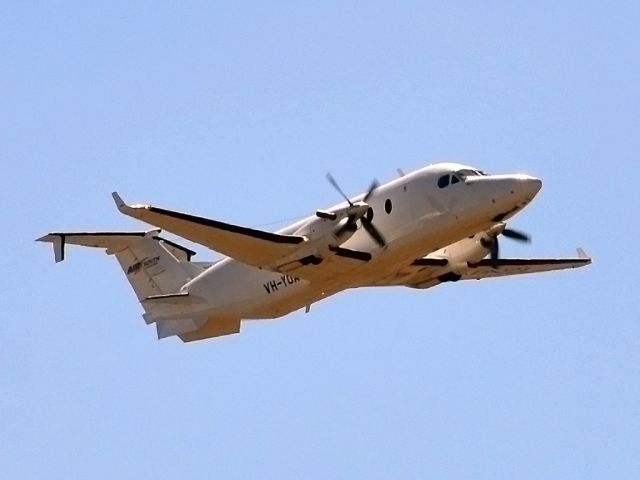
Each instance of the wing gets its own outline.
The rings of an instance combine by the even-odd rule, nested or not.
[[[591,264],[591,258],[567,258],[565,259],[502,259],[495,262],[491,260],[483,260],[475,264],[468,264],[466,272],[462,274],[462,279],[479,279],[544,272],[577,268]]]
[[[495,261],[486,259],[476,263],[468,263],[464,265],[453,266],[445,259],[427,257],[416,260],[412,264],[401,269],[393,275],[383,279],[371,286],[397,286],[401,285],[416,288],[429,288],[444,282],[463,280],[478,280],[487,278],[536,273],[584,267],[593,261],[579,248],[577,257],[571,258],[523,259],[502,259]]]
[[[339,247],[330,247],[319,257],[317,251],[318,243],[313,244],[306,237],[294,235],[285,235],[262,231],[147,205],[126,205],[115,191],[113,197],[119,210],[126,215],[143,221],[210,248],[246,264],[273,271],[291,274],[310,281],[324,281],[339,277],[363,265],[373,257],[370,253]]]
[[[146,205],[126,205],[115,191],[113,197],[119,210],[124,214],[158,227],[194,242],[205,246],[247,264],[259,267],[269,268],[280,260],[294,255],[307,241],[305,237],[292,235],[283,235],[244,227],[179,212]]]

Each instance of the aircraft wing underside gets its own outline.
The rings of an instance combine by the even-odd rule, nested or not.
[[[496,262],[488,259],[483,260],[476,264],[468,265],[468,270],[463,274],[462,279],[474,279],[478,280],[486,278],[535,273],[577,268],[590,264],[592,260],[583,258],[577,258],[573,259],[501,259]]]
[[[415,288],[428,288],[443,282],[462,280],[478,280],[488,278],[527,274],[577,268],[590,264],[592,260],[579,250],[579,256],[575,258],[519,259],[503,259],[495,260],[485,259],[475,264],[469,263],[461,267],[453,268],[444,260],[426,258],[417,260],[410,266],[403,269],[395,275],[387,278],[380,282],[376,282],[373,286],[407,286]]]
[[[277,260],[289,257],[299,251],[306,241],[305,237],[292,235],[283,235],[244,227],[179,212],[146,205],[136,205],[130,206],[124,203],[115,192],[113,195],[119,210],[124,214],[158,227],[184,238],[236,259],[244,263],[258,267],[277,270],[271,267]]]

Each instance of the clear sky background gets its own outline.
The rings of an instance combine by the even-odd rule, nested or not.
[[[638,279],[638,153],[640,149],[640,9],[638,2],[239,2],[51,2],[7,1],[0,3],[0,199],[5,218],[0,261],[0,477],[7,479],[272,478],[636,479],[640,477],[640,313]],[[186,345],[175,339],[159,341],[141,318],[142,311],[115,261],[96,250],[68,249],[68,261],[55,266],[51,249],[32,240],[52,230],[146,229],[116,211],[109,194],[116,188],[131,202],[146,202],[254,227],[306,214],[341,200],[323,177],[330,170],[351,195],[365,190],[373,177],[390,181],[399,167],[407,171],[441,160],[461,161],[493,173],[528,172],[545,182],[534,203],[510,223],[533,234],[532,246],[502,240],[504,256],[572,256],[579,245],[594,257],[593,266],[570,272],[442,286],[424,292],[398,288],[347,292],[277,321],[245,324],[240,335]],[[217,255],[199,247],[201,261]]]

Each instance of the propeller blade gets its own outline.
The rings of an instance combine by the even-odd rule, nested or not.
[[[373,193],[379,186],[379,182],[375,179],[374,179],[371,184],[367,192],[363,198],[363,202],[367,204],[367,201]]]
[[[491,237],[481,239],[481,245],[489,251],[490,258],[493,264],[494,268],[499,268],[499,242],[497,236],[489,236]],[[532,240],[528,234],[515,230],[506,228],[502,230],[501,234],[508,238],[510,238],[514,240],[528,243]]]
[[[326,177],[330,184],[343,196],[350,206],[353,206],[353,204],[349,198],[343,191],[338,184],[334,178],[331,174],[332,173],[328,173],[327,172]]]
[[[372,223],[371,219],[367,216],[362,214],[360,210],[361,203],[365,204],[370,197],[379,186],[378,180],[374,179],[371,184],[367,192],[364,196],[362,202],[358,203],[357,216],[353,214],[348,216],[347,221],[342,224],[334,233],[335,237],[339,237],[347,231],[356,231],[358,227],[357,221],[360,220],[363,227],[375,242],[381,247],[385,246],[386,242],[383,236],[377,228]],[[343,191],[331,174],[327,172],[326,177],[329,182],[342,196],[348,203],[350,207],[356,206]],[[317,214],[323,218],[322,214]],[[372,210],[369,207],[368,212]]]
[[[498,266],[499,254],[499,245],[497,237],[492,236],[490,237],[481,239],[481,245],[489,251],[490,258],[495,268],[499,267]]]
[[[380,247],[385,247],[386,243],[385,239],[379,231],[367,217],[361,217],[361,221],[364,228],[372,238]]]
[[[499,242],[496,236],[491,243],[490,248],[490,257],[495,266],[497,267],[499,258]]]
[[[505,237],[518,241],[529,243],[531,240],[530,236],[527,234],[516,230],[510,229],[504,229],[502,233]]]

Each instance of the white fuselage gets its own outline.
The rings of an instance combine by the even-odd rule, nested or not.
[[[421,169],[378,187],[366,201],[373,211],[373,223],[386,239],[386,245],[382,248],[361,227],[340,246],[355,251],[372,253],[372,260],[359,262],[357,266],[345,273],[312,283],[296,277],[294,271],[290,275],[275,273],[244,264],[231,258],[222,259],[182,287],[190,296],[201,298],[202,302],[192,307],[194,313],[246,319],[266,319],[279,317],[302,308],[345,289],[370,285],[417,259],[427,255],[448,258],[453,266],[457,262],[476,261],[487,255],[487,250],[472,237],[479,232],[487,231],[525,207],[535,196],[541,185],[540,180],[526,175],[477,175],[446,182],[441,179],[457,170],[472,168],[456,164],[438,164]],[[279,231],[283,234],[294,234],[319,219],[312,216]],[[347,207],[344,203],[333,207],[329,211]],[[361,195],[354,198],[353,202],[363,199]]]

